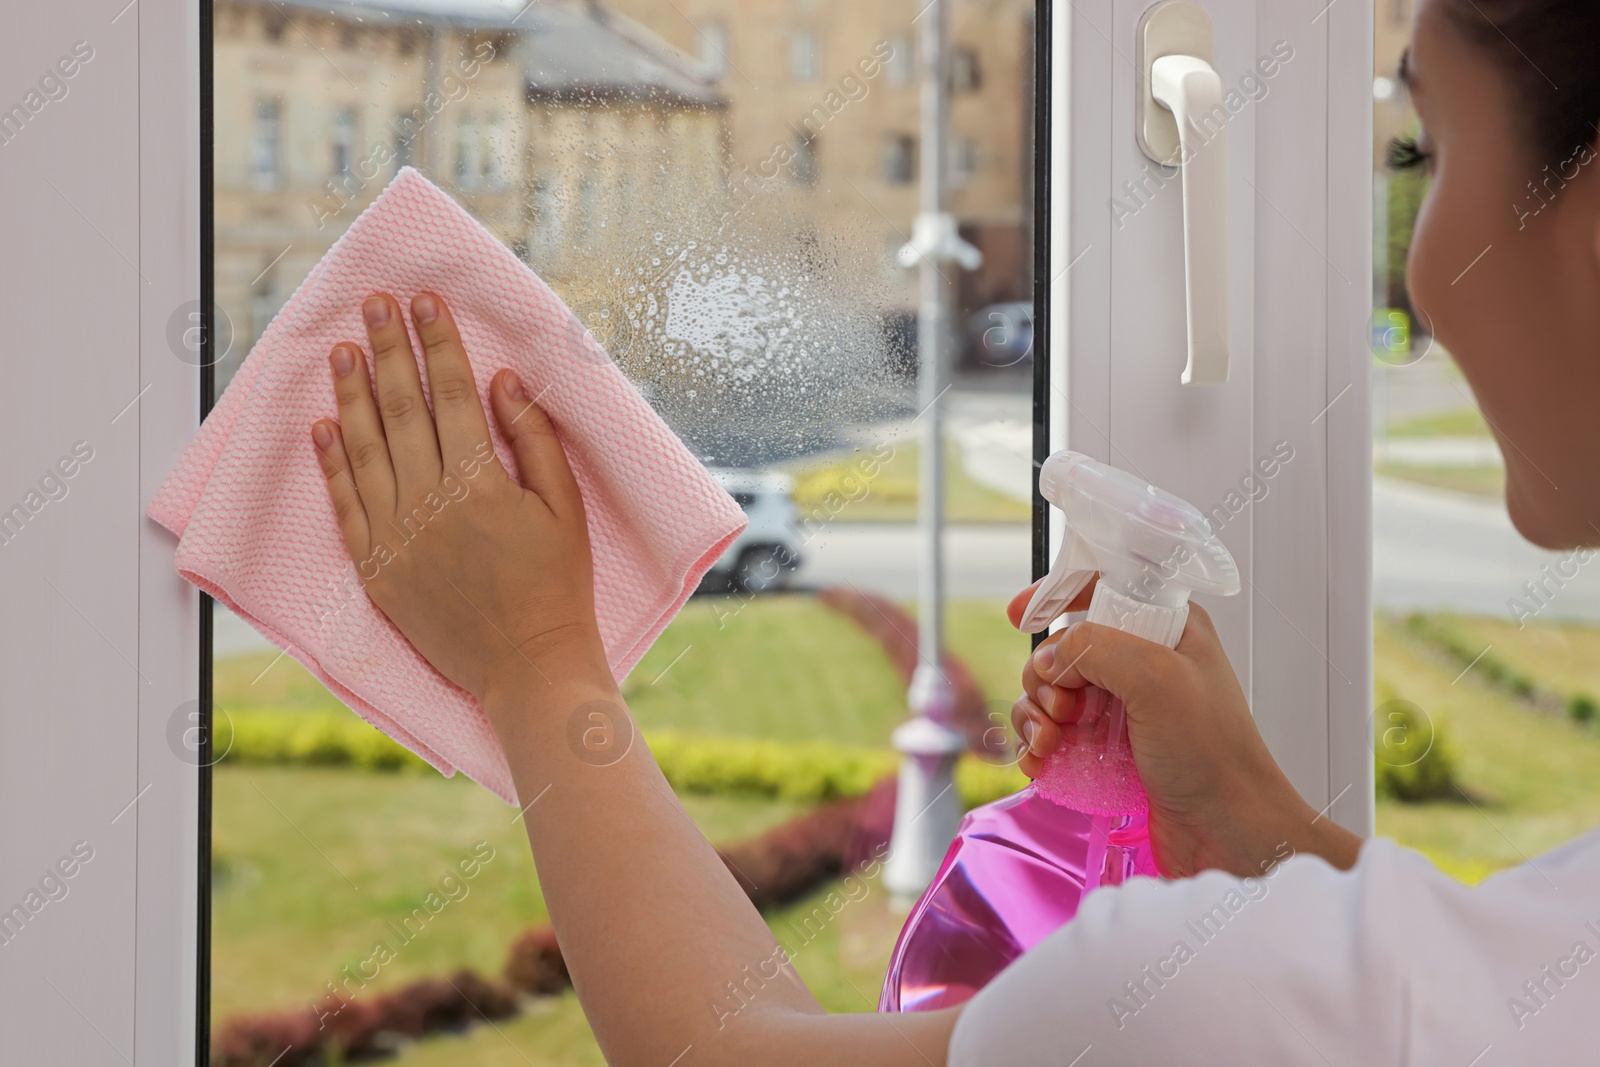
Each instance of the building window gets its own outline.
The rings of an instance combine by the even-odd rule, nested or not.
[[[332,171],[335,176],[349,173],[353,168],[355,160],[357,136],[357,117],[354,109],[349,107],[336,110],[333,116],[332,133],[330,142]]]
[[[888,84],[896,86],[904,86],[910,84],[914,75],[914,62],[915,58],[913,40],[909,34],[902,34],[888,39],[893,52],[885,64],[885,73]]]
[[[560,201],[553,183],[549,179],[541,177],[533,180],[531,201],[532,213],[528,243],[530,250],[530,262],[535,261],[554,252],[561,231]]]
[[[404,166],[416,166],[417,152],[417,139],[421,132],[415,119],[416,109],[397,114],[393,124],[395,134],[394,147],[395,166],[396,172]]]
[[[484,135],[484,145],[481,151],[484,183],[491,188],[501,188],[508,184],[508,176],[512,170],[513,146],[512,139],[508,134],[508,127],[499,114],[490,115]]]
[[[978,56],[975,50],[969,47],[956,47],[950,55],[949,80],[951,93],[974,92],[980,88],[980,73]]]
[[[884,138],[882,154],[882,176],[884,181],[893,184],[907,184],[913,180],[915,172],[915,161],[916,141],[912,136],[903,134],[890,134]]]
[[[975,175],[977,168],[977,145],[975,139],[968,137],[957,137],[950,142],[950,154],[948,172],[951,185],[958,187],[968,185]]]
[[[482,146],[476,119],[471,113],[464,113],[458,122],[455,164],[455,181],[458,187],[464,190],[477,189],[483,171],[482,156]]]
[[[821,73],[820,50],[817,32],[810,30],[795,30],[791,37],[790,46],[790,64],[792,80],[798,82],[813,82],[819,80]]]
[[[600,222],[600,208],[599,201],[600,187],[598,182],[586,175],[579,180],[577,191],[576,216],[574,230],[574,244],[581,248],[587,247],[592,234]]]
[[[252,158],[252,171],[253,183],[257,188],[268,189],[278,188],[282,183],[281,158],[281,101],[275,100],[260,100],[256,103]]]
[[[812,134],[802,134],[796,138],[791,169],[793,180],[798,184],[809,186],[815,185],[818,179],[817,138]]]
[[[282,40],[287,23],[287,19],[282,13],[276,11],[265,14],[263,22],[263,30],[266,37],[269,41],[278,42]]]
[[[712,80],[717,80],[726,75],[729,64],[728,53],[730,45],[727,27],[719,23],[711,23],[699,28],[699,56],[705,76]]]
[[[282,305],[277,283],[273,273],[269,271],[253,288],[250,298],[252,346],[259,340],[266,330],[270,322]]]

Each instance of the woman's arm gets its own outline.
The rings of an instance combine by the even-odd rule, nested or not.
[[[393,298],[375,295],[364,304],[375,375],[355,342],[338,345],[330,357],[341,419],[317,423],[312,431],[345,540],[374,601],[437,669],[480,700],[508,755],[548,909],[577,993],[608,1062],[656,1067],[746,1064],[814,1066],[942,1064],[957,1012],[828,1016],[807,991],[760,916],[671,791],[635,728],[608,668],[594,615],[592,570],[582,501],[551,420],[525,399],[516,376],[504,371],[492,382],[491,405],[517,460],[516,479],[493,458],[485,416],[458,333],[441,299],[424,294],[412,301],[434,407],[430,413],[408,333]],[[424,514],[420,534],[403,524]]]

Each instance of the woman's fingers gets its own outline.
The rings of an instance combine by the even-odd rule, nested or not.
[[[321,420],[312,426],[313,441],[316,446],[320,465],[328,481],[329,494],[348,552],[358,562],[367,558],[371,550],[370,523],[350,467],[350,461],[343,444],[338,424],[330,420]]]
[[[372,521],[385,521],[395,513],[396,484],[384,431],[373,397],[364,354],[354,344],[342,343],[335,346],[330,357],[342,436],[342,446],[366,513]]]
[[[489,440],[489,429],[468,356],[448,307],[443,299],[432,293],[419,293],[411,301],[412,318],[423,346],[428,379],[428,391],[432,401],[440,451],[447,470],[471,454],[478,445]]]
[[[528,400],[517,376],[509,370],[502,370],[491,382],[491,402],[502,432],[510,442],[517,462],[521,484],[538,495],[555,514],[564,516],[582,509],[582,498],[554,425],[544,410]]]
[[[389,447],[397,487],[407,495],[433,488],[441,477],[441,459],[432,416],[427,405],[410,337],[393,297],[379,292],[364,300],[362,310],[374,356],[378,406]]]
[[[1048,756],[1059,747],[1062,737],[1060,728],[1029,696],[1022,696],[1013,705],[1011,715],[1013,729],[1029,753],[1040,758]]]
[[[1095,685],[1114,693],[1130,704],[1171,689],[1170,678],[1181,665],[1182,657],[1174,650],[1114,628],[1085,621],[1068,628],[1059,639],[1042,644],[1035,652],[1028,667],[1044,683],[1067,688]]]

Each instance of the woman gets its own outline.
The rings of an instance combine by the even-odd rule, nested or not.
[[[1090,896],[1077,917],[960,1008],[912,1015],[826,1015],[787,965],[733,1018],[716,1010],[729,985],[782,953],[731,875],[685,814],[642,743],[605,767],[574,756],[568,724],[604,721],[625,734],[632,729],[597,636],[583,504],[550,421],[502,371],[489,398],[521,476],[485,483],[368,582],[369,594],[433,665],[482,701],[512,765],[541,882],[576,990],[607,1059],[625,1065],[804,1065],[1282,1063],[1473,1065],[1588,1062],[1598,1057],[1578,1030],[1600,999],[1600,944],[1600,834],[1466,889],[1386,840],[1360,842],[1300,799],[1265,749],[1205,611],[1196,608],[1175,651],[1083,624],[1047,640],[1023,671],[1025,695],[1014,711],[1030,770],[1077,728],[1075,690],[1092,682],[1125,698],[1137,761],[1151,797],[1153,842],[1167,881],[1140,881]],[[1427,134],[1397,150],[1395,163],[1428,165],[1435,179],[1417,228],[1409,274],[1415,301],[1466,372],[1507,457],[1509,511],[1522,534],[1548,548],[1600,542],[1600,448],[1589,407],[1600,394],[1600,180],[1590,162],[1600,110],[1600,5],[1572,0],[1421,0],[1405,75]],[[398,306],[381,294],[366,303],[377,391],[353,342],[331,354],[341,418],[312,430],[351,555],[365,559],[387,528],[488,432],[450,311],[427,294],[412,302],[435,403],[430,417]],[[1527,208],[1530,181],[1541,190],[1537,214]]]

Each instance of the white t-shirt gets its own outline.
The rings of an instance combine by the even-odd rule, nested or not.
[[[1317,857],[1291,857],[1255,880],[1213,872],[1174,882],[1143,879],[1092,893],[1072,921],[1014,963],[967,1004],[952,1034],[950,1067],[1072,1067],[1308,1064],[1318,1067],[1486,1067],[1600,1064],[1600,830],[1470,888],[1450,879],[1419,854],[1383,839],[1368,841],[1352,871],[1340,872]]]

